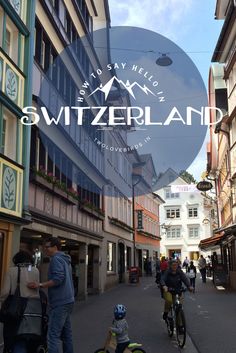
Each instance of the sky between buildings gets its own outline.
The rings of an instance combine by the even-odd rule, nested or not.
[[[177,44],[188,54],[197,67],[207,87],[208,83],[208,74],[212,56],[222,25],[222,21],[214,19],[216,0],[145,0],[109,0],[111,19],[112,26],[135,26],[154,31],[163,35]],[[199,180],[202,173],[206,168],[206,144],[208,140],[207,136],[199,154],[188,170]]]

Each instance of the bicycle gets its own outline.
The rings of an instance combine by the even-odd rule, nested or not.
[[[176,333],[176,339],[179,347],[182,348],[184,347],[186,340],[186,322],[182,304],[180,300],[181,293],[185,292],[187,290],[182,288],[179,292],[171,288],[167,288],[170,293],[175,295],[175,299],[168,314],[168,316],[166,320],[167,328],[168,333],[169,337],[172,337],[175,329]]]
[[[104,347],[97,350],[93,353],[109,353],[111,352],[107,349],[110,348],[113,350],[117,349],[116,348],[116,343],[115,334],[113,334],[110,332],[109,331]],[[146,351],[140,347],[142,347],[142,344],[136,343],[130,343],[126,349],[125,349],[124,353],[146,353]]]

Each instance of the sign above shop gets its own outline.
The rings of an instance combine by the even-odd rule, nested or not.
[[[213,187],[212,183],[208,181],[202,181],[198,183],[197,186],[196,186],[199,191],[208,191],[212,189]]]

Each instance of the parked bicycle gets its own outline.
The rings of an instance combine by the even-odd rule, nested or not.
[[[186,322],[182,304],[180,300],[181,296],[182,293],[186,291],[186,289],[182,288],[181,290],[177,292],[171,288],[168,288],[168,291],[172,294],[174,299],[166,321],[168,333],[169,337],[172,337],[175,329],[176,335],[176,339],[179,347],[182,348],[184,347],[186,340]]]
[[[113,334],[110,332],[109,331],[104,347],[97,350],[93,353],[109,353],[111,352],[107,349],[110,348],[113,350],[117,349],[116,348],[116,343],[115,334]],[[136,343],[130,343],[128,347],[125,349],[124,353],[146,353],[144,349],[140,348],[142,347],[142,344]]]

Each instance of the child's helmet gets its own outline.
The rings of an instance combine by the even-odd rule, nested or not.
[[[126,308],[125,306],[121,304],[117,304],[114,309],[114,315],[116,320],[121,319],[123,319],[125,317],[126,313]]]

